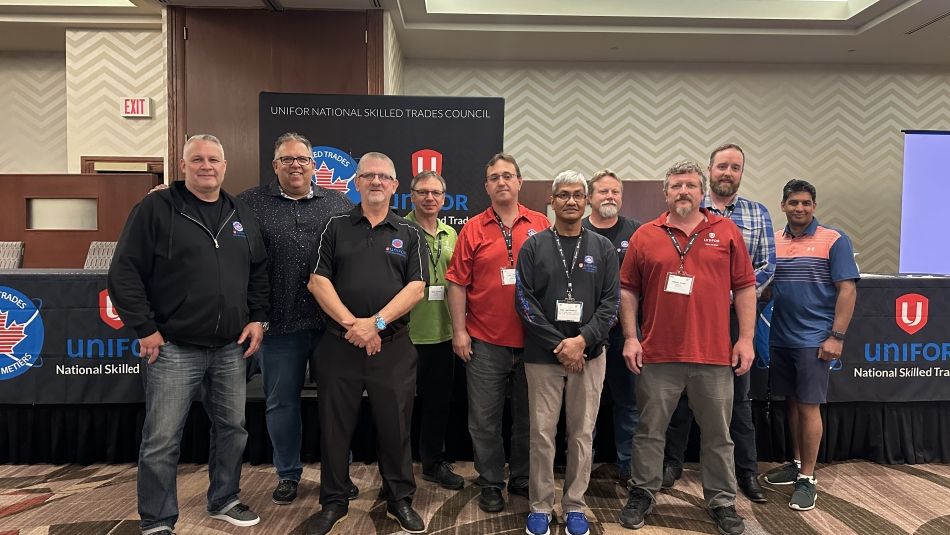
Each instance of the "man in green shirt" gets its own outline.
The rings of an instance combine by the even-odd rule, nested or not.
[[[447,286],[445,275],[457,238],[456,230],[437,218],[445,200],[445,180],[436,171],[425,171],[414,177],[410,185],[414,209],[405,217],[422,228],[429,250],[429,280],[424,298],[410,312],[410,337],[418,352],[417,383],[420,423],[419,451],[423,470],[423,479],[435,482],[447,489],[461,489],[464,485],[464,479],[454,472],[445,457],[444,438],[450,413],[455,361],[453,354],[451,321],[445,299]]]

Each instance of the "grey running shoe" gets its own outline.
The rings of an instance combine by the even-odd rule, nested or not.
[[[723,506],[708,510],[709,513],[715,522],[719,533],[723,535],[738,535],[743,533],[745,528],[743,520],[737,513],[734,506]]]
[[[238,503],[226,511],[210,514],[211,518],[223,520],[235,526],[246,527],[255,525],[260,522],[260,517],[255,513],[249,509],[249,507],[241,503]]]
[[[794,482],[794,489],[788,505],[792,509],[800,511],[806,511],[814,508],[817,500],[817,491],[816,484],[804,478],[800,478]]]
[[[793,462],[792,462],[776,468],[766,473],[764,476],[766,482],[773,485],[791,485],[798,479],[799,471],[799,467]]]
[[[620,512],[619,517],[620,524],[624,527],[630,529],[640,529],[645,523],[645,516],[651,512],[653,508],[653,500],[647,491],[639,488],[632,488],[629,493],[627,502]]]

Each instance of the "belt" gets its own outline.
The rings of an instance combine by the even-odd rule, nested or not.
[[[408,327],[403,327],[402,329],[390,335],[381,337],[381,343],[385,344],[403,337],[408,334],[409,330]],[[342,339],[345,339],[346,332],[335,326],[331,325],[327,325],[326,332],[334,335]]]

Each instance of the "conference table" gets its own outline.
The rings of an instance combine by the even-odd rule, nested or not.
[[[115,463],[136,461],[144,414],[144,401],[137,339],[111,306],[104,271],[48,269],[0,270],[0,462],[21,464],[42,463]],[[825,431],[819,458],[821,462],[858,458],[888,464],[950,462],[950,278],[864,274],[858,285],[858,300],[842,359],[832,367],[828,403],[822,409]],[[783,401],[769,395],[767,359],[760,355],[752,368],[752,393],[759,457],[763,462],[788,459],[790,446]],[[270,463],[271,450],[265,424],[260,375],[249,377],[247,408],[248,445],[244,459],[255,464]],[[463,364],[456,358],[457,369],[446,448],[450,459],[471,460]],[[182,440],[182,462],[206,462],[209,422],[199,402],[194,403]],[[303,462],[319,461],[318,391],[308,382],[302,394],[304,435]],[[595,443],[595,461],[612,461],[614,453],[609,395],[603,398]],[[368,411],[361,411],[361,419],[351,446],[356,461],[375,461],[375,432]],[[686,460],[696,460],[697,438],[694,433]]]

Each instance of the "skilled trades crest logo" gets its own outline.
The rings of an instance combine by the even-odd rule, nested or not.
[[[895,319],[898,326],[908,334],[912,335],[919,331],[927,324],[929,305],[929,301],[927,297],[916,293],[908,293],[897,298],[895,302]]]
[[[235,220],[232,224],[233,230],[232,235],[240,237],[246,237],[245,230],[241,222]]]
[[[400,256],[406,257],[407,254],[403,247],[404,243],[401,239],[396,238],[391,241],[391,245],[385,248],[387,253]]]
[[[42,366],[41,352],[44,338],[44,326],[39,312],[42,302],[38,304],[17,290],[0,285],[0,380],[12,379],[26,372],[34,366]]]
[[[107,289],[103,289],[99,294],[99,307],[100,319],[107,325],[116,330],[121,329],[124,325],[116,309],[115,309]]]
[[[345,194],[353,204],[358,204],[361,196],[351,182],[355,179],[357,166],[356,161],[346,152],[331,146],[317,146],[312,148],[315,168],[313,183],[329,190],[334,190]]]
[[[442,176],[442,171],[443,155],[439,152],[429,148],[416,151],[411,155],[412,167],[413,171],[412,175],[415,176],[426,171],[434,171]]]

